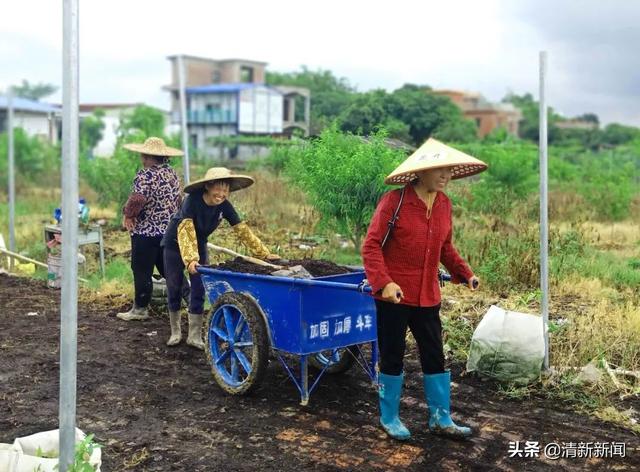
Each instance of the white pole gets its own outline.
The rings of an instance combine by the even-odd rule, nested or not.
[[[65,472],[74,461],[75,445],[77,362],[77,305],[78,283],[77,276],[78,230],[78,200],[79,104],[79,15],[78,0],[63,0],[63,112],[62,175],[62,271],[61,306],[60,363],[60,389],[59,412],[60,434],[60,471]]]
[[[7,93],[7,105],[8,115],[7,119],[8,147],[8,177],[9,223],[9,251],[16,252],[15,229],[15,166],[14,143],[14,120],[13,97],[13,90],[9,85]],[[12,258],[9,265],[12,271],[14,262]]]
[[[549,315],[549,293],[548,270],[548,193],[547,126],[546,79],[547,59],[546,51],[540,51],[540,86],[539,109],[539,153],[540,175],[540,278],[542,297],[541,305],[543,318],[543,325],[545,344],[545,350],[544,367],[546,371],[549,367],[549,335],[548,331]]]
[[[188,131],[187,127],[186,104],[185,79],[184,63],[182,54],[177,56],[178,64],[179,93],[180,107],[182,145],[184,154],[183,159],[183,169],[184,185],[186,185],[190,182],[189,165],[189,154]]]

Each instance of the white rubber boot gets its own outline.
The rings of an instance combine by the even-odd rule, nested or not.
[[[204,344],[202,340],[202,334],[203,314],[193,314],[189,313],[188,317],[189,321],[189,329],[188,333],[187,344],[198,349],[204,350]]]
[[[169,311],[171,334],[169,339],[166,344],[169,346],[174,346],[179,344],[182,340],[181,335],[181,311],[179,310],[177,311]]]
[[[149,307],[142,308],[138,308],[134,304],[130,310],[126,312],[122,312],[115,315],[120,319],[126,321],[143,321],[149,318]]]

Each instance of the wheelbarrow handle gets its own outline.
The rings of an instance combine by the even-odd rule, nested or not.
[[[452,277],[451,275],[445,272],[440,272],[439,274],[439,278],[442,283],[451,281]],[[476,278],[473,282],[473,287],[474,289],[478,287],[479,286],[479,282]],[[465,285],[468,285],[468,280],[464,279],[460,279],[461,283]]]
[[[439,271],[438,276],[439,281],[443,284],[452,280],[452,276],[444,271]],[[366,279],[359,285],[358,290],[365,293],[371,293],[372,291],[371,287]],[[479,284],[477,278],[473,283],[473,288],[477,288]],[[465,279],[461,279],[461,283],[467,285],[468,281]],[[400,297],[400,291],[396,294]]]
[[[365,279],[360,285],[359,283],[358,290],[361,292],[365,293],[369,293],[373,292],[371,287]],[[398,299],[402,298],[402,294],[400,291],[396,292],[396,295]]]

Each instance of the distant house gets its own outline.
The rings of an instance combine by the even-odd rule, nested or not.
[[[480,94],[454,90],[433,90],[431,93],[448,97],[461,109],[465,118],[474,120],[477,126],[479,137],[483,137],[490,133],[497,128],[502,127],[510,134],[518,137],[519,123],[522,118],[521,111],[510,103],[493,103],[488,101]]]
[[[283,97],[281,92],[271,87],[253,83],[242,83],[238,84],[216,84],[204,86],[187,88],[187,121],[192,147],[207,153],[209,149],[210,138],[234,135],[280,135],[283,131]]]
[[[79,104],[80,119],[91,115],[98,109],[104,111],[104,116],[101,118],[105,125],[102,139],[93,150],[93,155],[97,157],[109,157],[113,155],[117,140],[117,132],[123,117],[124,116],[133,112],[136,107],[143,105],[142,103],[102,103],[98,104]],[[164,123],[168,123],[168,112],[162,111],[167,117]],[[167,133],[174,130],[168,128],[164,130]]]
[[[573,119],[559,120],[555,122],[555,127],[562,129],[594,130],[598,128],[598,123],[596,122],[577,119]]]
[[[310,124],[310,90],[304,87],[288,86],[275,86],[274,88],[283,94],[283,133],[289,136],[297,130],[301,132],[305,136],[309,136]]]
[[[14,120],[13,124],[14,128],[22,128],[28,135],[39,137],[55,145],[59,141],[61,133],[61,107],[50,104],[18,97],[13,97]],[[0,132],[6,132],[8,127],[8,102],[6,96],[0,96]]]
[[[309,134],[310,100],[310,93],[308,89],[300,87],[276,86],[265,85],[266,63],[240,59],[217,60],[192,56],[182,56],[185,72],[187,123],[190,145],[194,149],[206,155],[212,155],[218,152],[211,145],[211,139],[220,136],[289,136],[299,130],[304,136]],[[173,123],[179,123],[180,111],[178,80],[178,56],[170,56],[172,71],[172,83],[164,88],[171,93],[171,118]]]

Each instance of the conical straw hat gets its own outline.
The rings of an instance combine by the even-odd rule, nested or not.
[[[411,155],[390,174],[385,179],[385,184],[392,184],[403,185],[417,179],[416,173],[423,170],[447,167],[452,167],[452,179],[457,179],[473,175],[481,172],[487,169],[487,164],[475,158],[442,143],[430,137],[426,142]]]
[[[215,167],[207,170],[204,178],[192,182],[184,188],[185,193],[190,193],[196,190],[204,187],[206,183],[222,179],[228,180],[230,185],[230,191],[236,191],[248,187],[254,183],[254,179],[252,177],[245,175],[234,174],[228,169],[224,167]]]
[[[123,147],[128,150],[148,155],[167,157],[175,157],[184,155],[182,151],[165,145],[165,143],[163,139],[156,137],[148,137],[143,144],[135,143],[125,144]]]

